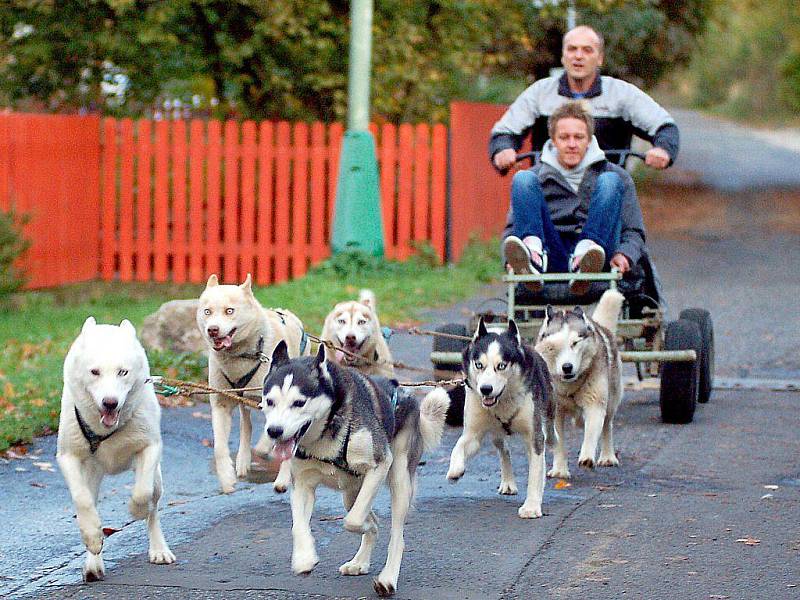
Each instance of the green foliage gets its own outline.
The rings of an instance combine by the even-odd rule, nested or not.
[[[24,283],[24,275],[20,272],[15,264],[29,246],[29,241],[23,238],[18,217],[12,212],[0,212],[0,309],[8,308],[8,302],[12,294],[20,289]]]
[[[711,24],[686,72],[679,76],[688,84],[682,91],[684,97],[697,107],[713,110],[732,117],[758,121],[781,120],[800,107],[800,4],[792,0],[725,0],[720,2]]]
[[[252,0],[107,0],[48,2],[9,0],[0,11],[0,54],[0,98],[16,107],[69,111],[82,107],[116,114],[145,115],[170,98],[178,98],[199,114],[252,118],[333,121],[345,117],[350,4],[339,0],[264,2]],[[544,76],[559,61],[566,3],[487,0],[387,0],[375,3],[373,24],[372,99],[376,119],[392,121],[446,120],[451,99],[510,99],[486,83],[496,77],[520,83]],[[649,0],[585,0],[577,3],[580,21],[598,24],[608,33],[608,72],[648,84],[659,78],[668,66],[685,60],[695,35],[702,30],[710,2],[699,0],[656,2]]]

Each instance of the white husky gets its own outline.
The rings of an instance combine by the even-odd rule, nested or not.
[[[209,349],[209,386],[218,389],[230,389],[260,386],[269,368],[270,357],[278,341],[285,340],[290,357],[308,354],[308,345],[301,321],[287,309],[264,309],[252,293],[250,273],[242,285],[220,285],[217,276],[213,274],[208,279],[206,288],[200,297],[197,312],[197,323]],[[232,493],[238,477],[246,477],[249,473],[252,455],[251,450],[252,426],[249,408],[237,401],[213,393],[210,398],[216,470],[223,493]],[[232,412],[238,403],[240,414],[240,437],[235,469],[228,447],[232,422]],[[290,471],[284,463],[274,485],[276,491],[285,492],[290,482]],[[245,395],[261,400],[260,390]],[[267,450],[257,447],[258,454],[266,454]]]
[[[325,318],[322,334],[322,338],[331,341],[347,350],[351,355],[326,348],[326,359],[356,368],[367,375],[381,375],[389,378],[394,377],[394,369],[392,363],[392,357],[378,318],[374,293],[370,290],[362,290],[357,301],[339,302]],[[365,361],[360,361],[356,356],[364,357]]]
[[[555,447],[553,467],[548,473],[549,477],[570,478],[564,442],[565,416],[572,415],[578,423],[584,422],[584,436],[578,460],[579,467],[594,468],[597,443],[601,442],[598,466],[618,466],[613,439],[613,420],[622,397],[621,360],[615,337],[619,313],[624,301],[623,295],[614,290],[608,290],[603,295],[590,319],[579,306],[567,311],[556,310],[548,306],[535,348],[545,360],[554,383],[556,394],[556,407],[555,426],[558,441]]]
[[[160,408],[152,387],[147,359],[132,324],[126,319],[118,326],[96,324],[94,317],[88,317],[67,355],[64,366],[64,380],[57,446],[57,460],[72,497],[82,538],[87,550],[83,571],[84,581],[94,581],[104,578],[105,570],[101,553],[104,537],[96,505],[99,487],[105,474],[115,474],[133,468],[136,476],[129,507],[133,519],[148,519],[149,562],[160,564],[174,563],[175,559],[164,538],[159,521],[157,506],[163,490],[160,463],[162,448],[160,429]]]

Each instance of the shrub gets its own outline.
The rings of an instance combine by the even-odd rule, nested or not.
[[[6,308],[12,294],[21,288],[25,280],[23,275],[17,267],[18,260],[29,246],[29,242],[23,238],[21,230],[22,221],[12,212],[0,212],[0,308]]]

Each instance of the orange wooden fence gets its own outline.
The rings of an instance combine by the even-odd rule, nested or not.
[[[507,107],[503,105],[465,102],[453,102],[450,108],[450,129],[451,147],[450,151],[451,211],[449,222],[450,248],[450,260],[458,260],[471,237],[476,236],[485,240],[499,234],[505,226],[509,204],[511,176],[500,177],[491,165],[488,155],[488,142],[492,126],[500,117]]]
[[[340,124],[269,122],[193,122],[104,119],[103,126],[102,179],[102,237],[100,273],[103,279],[201,282],[211,273],[219,273],[224,281],[241,281],[249,271],[261,285],[302,276],[310,266],[329,256],[329,234],[332,223],[342,128]],[[429,241],[443,260],[445,256],[447,130],[443,125],[372,126],[377,143],[386,253],[388,258],[405,259],[411,254],[414,241]]]
[[[0,113],[0,209],[12,207],[31,218],[24,231],[32,245],[24,262],[30,287],[43,287],[100,277],[104,280],[202,282],[214,271],[226,282],[241,281],[249,271],[261,285],[297,277],[328,256],[342,131],[340,124],[270,122],[160,121]],[[411,255],[415,242],[429,242],[441,259],[458,259],[472,235],[487,238],[501,231],[508,205],[510,178],[501,179],[490,166],[486,152],[489,131],[505,106],[459,102],[451,104],[451,125],[371,125],[377,148],[387,258],[403,260]]]
[[[99,168],[100,152],[99,119],[95,117],[0,113],[0,210],[12,210],[28,219],[24,227],[24,235],[31,244],[20,266],[26,273],[28,286],[38,288],[92,279],[98,275],[100,213],[99,208]]]

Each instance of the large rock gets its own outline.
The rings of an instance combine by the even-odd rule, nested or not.
[[[174,300],[164,303],[157,312],[147,316],[144,320],[141,332],[141,339],[145,348],[153,350],[169,350],[175,352],[201,352],[207,349],[196,322],[197,299],[188,299],[186,300]]]

